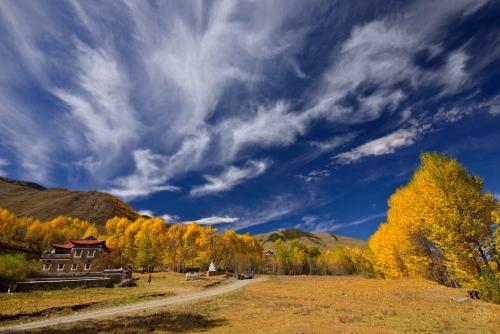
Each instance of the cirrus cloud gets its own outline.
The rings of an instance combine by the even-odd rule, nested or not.
[[[258,176],[264,173],[271,163],[265,160],[256,161],[252,160],[248,160],[242,167],[231,166],[225,170],[220,174],[216,176],[206,175],[204,177],[208,183],[199,186],[193,187],[190,192],[190,196],[201,196],[213,193],[223,192],[230,190],[239,184],[245,181]]]

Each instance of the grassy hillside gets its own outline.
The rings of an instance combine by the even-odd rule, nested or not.
[[[139,216],[135,211],[126,204],[112,195],[95,191],[80,192],[57,188],[49,189],[34,183],[14,180],[0,177],[0,207],[5,208],[19,216],[31,216],[43,220],[48,220],[56,217],[60,215],[83,219],[94,223],[98,226],[102,227],[107,220],[116,216],[134,219]]]
[[[313,245],[318,247],[332,250],[338,247],[349,246],[363,249],[366,245],[366,241],[349,237],[340,236],[330,233],[312,233],[303,231],[296,229],[286,229],[288,230],[276,231],[255,235],[255,238],[262,243],[264,250],[274,250],[276,241],[280,239],[285,242],[290,240],[297,239],[307,245]]]

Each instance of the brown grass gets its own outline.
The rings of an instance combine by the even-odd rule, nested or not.
[[[0,322],[3,326],[9,323],[31,321],[43,317],[74,313],[76,311],[93,309],[130,303],[158,298],[184,294],[203,289],[207,285],[214,283],[223,278],[219,277],[204,278],[193,281],[185,281],[185,276],[181,274],[168,272],[169,273],[154,273],[151,285],[147,285],[147,274],[135,274],[134,276],[140,278],[137,287],[125,288],[99,288],[77,289],[66,289],[50,291],[36,291],[24,293],[16,293],[12,294],[0,293]]]
[[[170,333],[183,332],[198,333],[202,332],[221,333],[497,333],[500,326],[500,306],[479,301],[469,301],[462,303],[455,301],[465,295],[465,290],[447,288],[431,282],[422,280],[398,280],[394,281],[367,279],[356,277],[280,276],[259,279],[243,290],[207,301],[170,308],[156,309],[144,313],[90,323],[82,323],[67,325],[61,328],[50,328],[35,333],[95,333],[99,332],[134,333]]]

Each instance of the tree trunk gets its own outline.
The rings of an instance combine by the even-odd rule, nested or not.
[[[486,266],[490,269],[492,269],[485,254],[480,245],[478,245],[478,250],[483,261]]]

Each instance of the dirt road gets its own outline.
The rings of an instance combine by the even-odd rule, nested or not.
[[[158,307],[180,304],[216,296],[231,292],[246,286],[251,280],[235,281],[225,285],[190,294],[170,297],[152,301],[132,304],[103,309],[66,316],[55,317],[50,319],[5,327],[0,327],[0,334],[9,333],[18,333],[26,330],[40,328],[91,319],[102,318],[133,312],[145,310]]]

